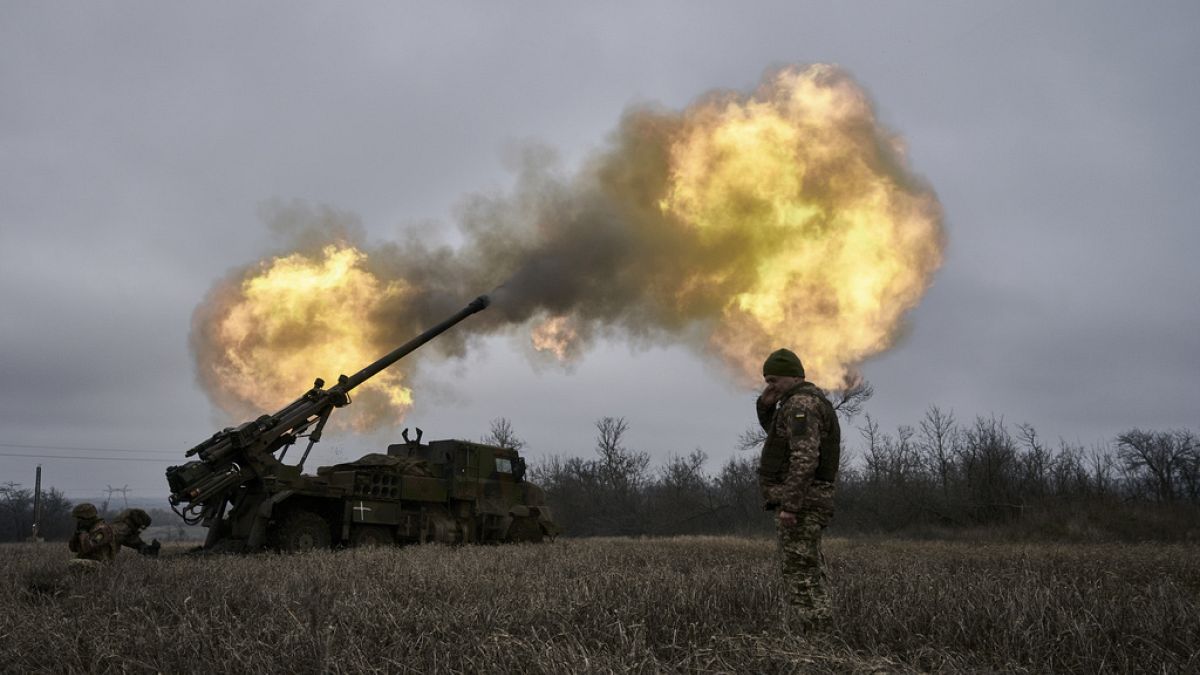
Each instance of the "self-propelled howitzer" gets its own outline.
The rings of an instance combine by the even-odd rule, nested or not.
[[[268,543],[271,527],[280,520],[283,502],[309,503],[310,508],[294,510],[310,515],[333,509],[329,498],[337,498],[339,505],[352,494],[318,477],[302,475],[303,464],[334,409],[349,404],[351,390],[490,303],[487,296],[479,296],[460,311],[352,375],[341,375],[335,385],[327,389],[318,377],[313,388],[275,414],[265,415],[236,427],[224,429],[185,453],[198,459],[167,469],[171,506],[190,524],[202,523],[210,529],[204,547],[231,550],[256,550]],[[309,440],[298,465],[289,465],[282,462],[289,448],[301,437]],[[305,535],[316,544],[323,543],[319,524]],[[337,520],[330,516],[325,523],[332,529]]]

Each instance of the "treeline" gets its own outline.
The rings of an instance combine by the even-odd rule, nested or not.
[[[0,483],[0,542],[27,541],[31,536],[35,507],[33,491],[14,482]],[[65,497],[61,491],[52,487],[42,490],[42,509],[39,536],[46,541],[67,541],[73,533],[76,523],[70,512],[76,504]],[[154,536],[167,541],[185,540],[196,533],[187,531],[178,517],[168,509],[147,508],[148,513],[151,517]],[[110,520],[125,508],[124,504],[111,504],[107,500],[95,502],[101,517]]]
[[[0,542],[24,541],[31,536],[34,519],[34,497],[32,489],[25,489],[15,482],[0,484]],[[40,535],[45,540],[67,540],[74,531],[74,521],[70,513],[73,505],[58,489],[50,488],[42,491]]]
[[[886,433],[868,415],[857,429],[860,445],[844,448],[831,533],[895,533],[930,537],[986,529],[1001,535],[1059,539],[1200,540],[1200,439],[1189,429],[1154,431],[1131,429],[1104,445],[1087,448],[1062,441],[1050,445],[1028,424],[1012,426],[995,417],[977,417],[965,425],[934,405],[917,424]],[[708,468],[708,457],[700,450],[673,456],[653,467],[648,453],[627,447],[628,423],[622,418],[604,417],[596,422],[596,445],[590,457],[552,457],[531,465],[528,478],[545,490],[556,519],[571,536],[625,536],[695,534],[763,534],[773,531],[773,521],[760,507],[757,468],[761,433],[755,428],[744,433],[737,452],[713,473]],[[0,484],[0,541],[23,541],[29,536],[33,520],[33,491],[10,483]],[[43,491],[41,534],[46,540],[66,540],[73,530],[72,503],[52,487]],[[507,419],[495,420],[485,442],[519,449],[524,445]],[[834,402],[845,418],[854,417],[870,390]],[[156,525],[179,525],[172,513],[154,508],[150,513]],[[855,428],[843,421],[843,440],[853,440]]]
[[[1030,424],[1008,426],[1002,419],[978,417],[967,424],[958,424],[952,415],[932,406],[916,426],[900,426],[894,434],[883,433],[869,416],[859,430],[862,441],[859,461],[843,468],[839,494],[841,525],[853,530],[932,531],[988,526],[1025,534],[1074,539],[1200,539],[1200,446],[1192,430],[1148,431],[1133,428],[1106,444],[1089,448],[1061,441],[1049,445]]]
[[[895,533],[922,536],[950,536],[959,532],[987,530],[1002,536],[1079,539],[1200,539],[1200,446],[1192,430],[1148,431],[1133,428],[1104,445],[1088,448],[1063,442],[1048,445],[1029,424],[1012,426],[995,417],[979,417],[964,425],[939,407],[931,407],[915,426],[903,426],[887,434],[868,415],[857,431],[862,443],[844,448],[831,533]],[[700,450],[672,456],[654,468],[647,453],[629,448],[624,441],[629,425],[622,417],[597,420],[596,448],[590,457],[552,457],[532,466],[529,478],[544,488],[555,516],[571,536],[767,533],[774,525],[761,508],[757,481],[758,445],[763,437],[756,429],[746,432],[735,455],[714,472],[707,471],[707,456]],[[487,441],[521,447],[507,420],[498,420],[507,432]],[[843,421],[843,439],[853,441],[855,428]],[[839,410],[857,412],[860,399]]]

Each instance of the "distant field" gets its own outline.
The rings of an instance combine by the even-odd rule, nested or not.
[[[144,559],[126,552],[113,566],[87,574],[68,570],[66,545],[0,545],[0,670],[7,672],[662,672],[890,672],[917,670],[1040,672],[1200,672],[1200,548],[1168,545],[978,545],[867,540],[832,540],[827,546],[839,625],[825,636],[792,635],[779,625],[779,590],[772,541],[729,538],[689,538],[567,540],[545,545],[452,548],[437,546],[240,557],[182,555],[182,548],[166,548],[160,560]]]

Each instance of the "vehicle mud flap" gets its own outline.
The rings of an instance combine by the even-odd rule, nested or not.
[[[227,536],[228,526],[223,517],[227,504],[223,499],[219,505],[211,505],[205,507],[203,524],[208,530],[204,545],[204,549],[210,549],[215,547],[221,539]]]
[[[246,542],[246,550],[253,551],[261,549],[266,543],[267,526],[273,513],[274,506],[294,494],[294,490],[286,490],[275,494],[261,503],[258,508]]]
[[[224,522],[218,522],[209,528],[203,548],[207,550],[216,548],[225,538],[223,532],[226,528]]]

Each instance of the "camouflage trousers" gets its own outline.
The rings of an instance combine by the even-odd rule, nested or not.
[[[812,512],[797,513],[797,523],[792,526],[777,525],[783,579],[785,584],[784,609],[787,623],[794,628],[823,628],[832,620],[832,606],[830,598],[824,557],[821,551],[821,538],[824,527],[820,516]]]

